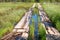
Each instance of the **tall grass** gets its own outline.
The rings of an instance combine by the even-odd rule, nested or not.
[[[34,38],[34,23],[33,21],[31,25],[30,23],[29,29],[30,27],[29,36],[28,40],[33,40]]]
[[[46,34],[45,30],[40,22],[39,24],[38,22],[39,34],[39,40],[46,40]]]
[[[0,36],[1,36],[5,34],[8,32],[12,31],[13,27],[21,18],[22,17],[25,11],[24,9],[23,11],[20,9],[19,10],[16,10],[12,12],[9,15],[2,16],[0,17]],[[24,12],[23,12],[24,11]]]
[[[60,31],[60,3],[57,4],[53,3],[46,3],[44,4],[43,5],[44,9],[48,15],[52,22],[55,28],[59,31]]]

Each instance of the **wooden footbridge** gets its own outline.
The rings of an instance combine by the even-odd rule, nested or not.
[[[41,4],[38,3],[39,15],[40,15],[41,23],[43,26],[46,32],[46,40],[60,40],[60,33],[54,28],[52,23],[48,17],[48,16],[42,7]]]
[[[1,40],[19,40],[17,39],[22,40],[27,40],[28,36],[29,28],[29,24],[32,14],[33,9],[35,6],[35,2],[32,7],[28,10],[19,22],[14,28],[12,32],[2,38]],[[19,35],[20,38],[18,38]]]
[[[28,10],[22,18],[14,28],[11,33],[10,33],[2,38],[1,40],[27,40],[27,39],[29,35],[28,32],[29,34],[29,24],[32,14],[32,12],[36,4],[35,2],[32,7]],[[60,34],[52,25],[52,23],[48,17],[48,16],[43,9],[41,5],[42,4],[37,3],[40,17],[41,21],[40,19],[42,25],[43,25],[44,28],[46,32],[46,40],[60,40]]]

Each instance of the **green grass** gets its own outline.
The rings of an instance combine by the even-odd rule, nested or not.
[[[7,2],[3,3],[0,3],[0,11],[4,11],[8,9],[13,8],[14,9],[15,8],[20,9],[18,8],[23,8],[27,9],[32,6],[33,3],[26,3],[18,2],[14,3],[12,2],[8,3],[10,2],[6,3]]]
[[[45,30],[40,22],[39,24],[38,22],[39,32],[39,40],[46,40],[46,34]]]
[[[32,22],[33,23],[29,26],[30,30],[29,32],[29,36],[28,40],[33,40],[34,38],[34,22]]]
[[[60,3],[56,4],[57,3],[53,4],[55,3],[44,3],[46,4],[42,4],[44,9],[48,15],[53,24],[58,31],[60,31]]]
[[[0,36],[1,36],[6,33],[8,30],[9,32],[12,31],[13,27],[21,18],[23,15],[25,11],[24,9],[23,11],[20,9],[19,10],[16,10],[9,14],[9,15],[1,16],[1,18],[0,18]],[[24,11],[24,12],[23,12]]]
[[[17,3],[0,3],[0,38],[12,31],[12,30],[14,27],[22,17],[27,10],[31,7],[33,3],[21,3],[15,2]]]

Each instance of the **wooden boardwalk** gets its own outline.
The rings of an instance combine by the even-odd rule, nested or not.
[[[12,31],[12,32],[0,39],[3,40],[27,40],[27,39],[29,35],[28,32],[29,34],[29,24],[32,14],[32,12],[36,4],[35,2],[32,7],[28,10],[22,18],[17,24]],[[41,5],[42,4],[37,3],[40,17],[41,21],[40,19],[42,25],[43,25],[44,28],[46,32],[46,40],[60,40],[60,33],[53,27],[52,23],[49,18],[48,16],[43,9]]]
[[[40,20],[46,32],[46,40],[60,40],[60,34],[52,25],[52,23],[48,17],[48,16],[43,9],[41,5],[41,4],[38,3],[38,6],[40,18],[42,20]]]
[[[25,39],[23,40],[27,40],[28,36],[29,28],[29,24],[32,14],[33,9],[35,6],[35,2],[32,7],[27,11],[29,12],[26,12],[24,16],[22,18],[14,28],[11,33],[10,33],[2,38],[1,40],[16,40],[17,39],[18,40],[17,38],[19,35],[19,40]]]

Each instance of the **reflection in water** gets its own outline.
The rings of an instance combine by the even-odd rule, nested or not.
[[[30,24],[32,24],[32,20],[33,19],[34,24],[35,28],[34,33],[35,40],[38,40],[38,16],[39,15],[35,14],[31,16],[33,17],[32,18],[30,21]]]

